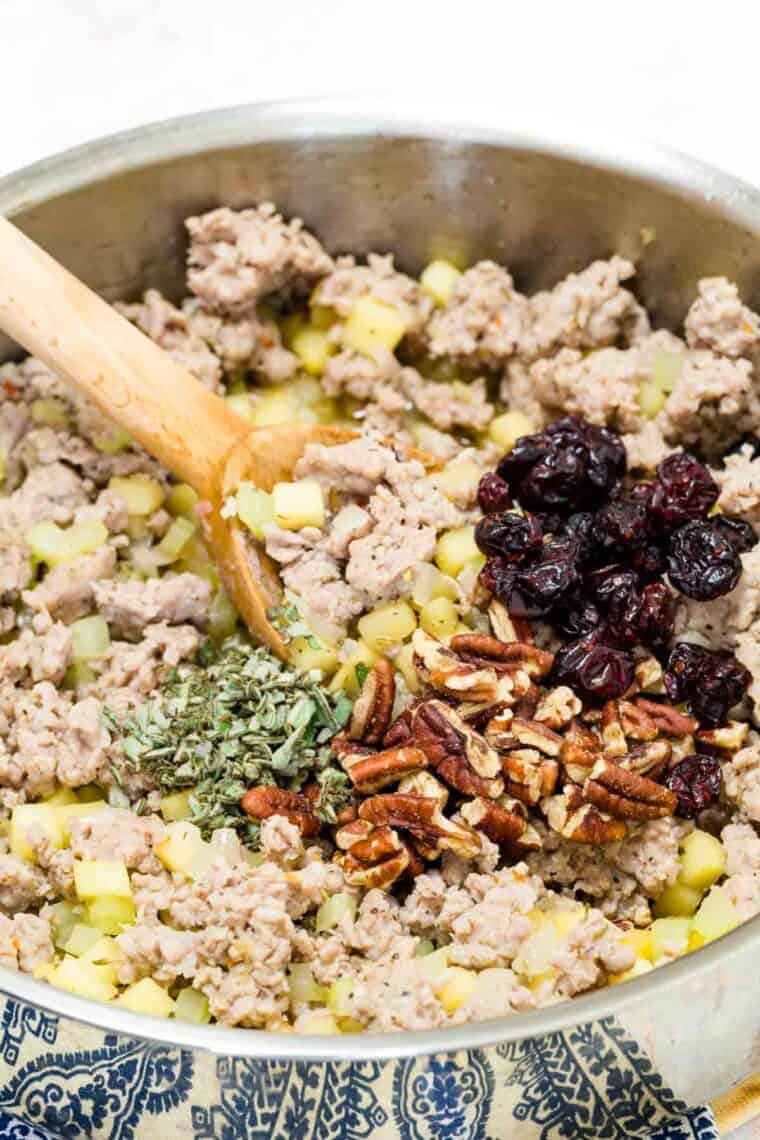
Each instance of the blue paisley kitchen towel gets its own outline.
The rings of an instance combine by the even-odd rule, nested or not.
[[[5,1000],[0,1018],[0,1140],[156,1140],[384,1140],[582,1140],[587,1137],[605,1140],[652,1137],[662,1140],[717,1140],[718,1132],[709,1109],[687,1109],[666,1087],[642,1050],[611,1018],[531,1041],[479,1050],[384,1062],[321,1063],[215,1057],[123,1038],[69,1022],[15,1000]]]

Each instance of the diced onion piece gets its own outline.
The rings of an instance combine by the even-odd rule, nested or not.
[[[313,975],[310,963],[292,963],[288,970],[288,980],[291,1002],[323,1004],[326,1000],[328,993],[327,987],[318,984]]]
[[[442,641],[452,636],[457,630],[459,621],[457,608],[450,598],[440,597],[430,601],[420,610],[420,626],[425,632]]]
[[[192,814],[190,799],[193,789],[187,789],[169,795],[163,796],[160,805],[161,814],[166,822],[174,822],[189,819]]]
[[[420,283],[423,289],[433,297],[437,305],[441,307],[449,300],[461,273],[453,264],[442,259],[437,259],[428,264],[420,277]]]
[[[522,412],[506,412],[492,420],[487,430],[488,437],[496,443],[506,453],[512,450],[517,440],[525,435],[533,434],[536,429],[534,423]]]
[[[325,900],[317,910],[316,915],[315,929],[318,934],[331,930],[347,917],[352,923],[355,919],[357,908],[357,900],[354,896],[346,892],[338,892]]]
[[[339,666],[339,656],[336,648],[316,641],[316,639],[301,636],[293,639],[288,646],[288,658],[293,667],[300,672],[306,673],[316,670],[324,676],[331,676]]]
[[[30,406],[31,417],[34,423],[41,424],[55,429],[64,430],[68,429],[70,422],[65,405],[59,400],[54,398],[34,400]]]
[[[205,994],[191,987],[187,986],[180,990],[174,1002],[174,1018],[196,1024],[209,1024],[211,1017],[208,1000]]]
[[[159,1017],[169,1017],[173,1013],[175,1004],[167,991],[156,983],[153,979],[146,977],[128,987],[117,999],[117,1004],[134,1012]]]
[[[143,473],[124,477],[114,476],[109,480],[108,488],[116,494],[124,501],[129,516],[146,517],[155,513],[163,504],[165,495],[164,490],[159,481]]]
[[[126,865],[122,860],[74,860],[74,883],[77,896],[81,899],[87,900],[106,895],[123,898],[132,898],[132,890]]]
[[[266,524],[274,522],[275,512],[272,494],[261,490],[249,482],[243,482],[238,486],[235,497],[237,516],[258,540],[263,540],[264,536],[263,528]]]
[[[315,480],[303,480],[295,482],[275,484],[272,492],[275,523],[284,530],[299,530],[308,526],[323,527],[325,519],[325,507],[322,488]]]
[[[437,565],[443,573],[455,578],[465,566],[469,560],[479,556],[480,552],[475,542],[473,525],[469,525],[445,531],[440,537],[436,546],[434,556]]]
[[[42,803],[16,805],[12,811],[9,830],[9,849],[11,853],[30,862],[37,862],[34,851],[28,840],[28,832],[31,827],[41,831],[54,848],[62,848],[64,843],[63,830],[54,805]]]
[[[401,643],[415,631],[417,624],[417,619],[411,606],[406,601],[397,601],[381,606],[360,618],[358,624],[359,633],[363,641],[379,653]]]
[[[155,549],[162,563],[168,563],[176,561],[181,555],[189,542],[194,535],[198,525],[197,521],[190,520],[183,517],[177,517],[172,522],[167,531]]]
[[[101,931],[97,928],[84,923],[77,923],[73,928],[69,937],[63,948],[66,953],[79,957],[83,955],[101,939],[102,935]]]
[[[173,515],[195,518],[194,509],[199,497],[196,491],[188,483],[181,483],[171,486],[166,503],[167,508]]]
[[[72,658],[75,662],[86,661],[102,657],[109,647],[111,642],[108,624],[102,615],[96,614],[74,621],[70,627],[72,634]]]
[[[720,840],[704,830],[696,829],[683,839],[681,847],[679,881],[699,891],[705,891],[720,879],[725,872],[727,860],[727,852]]]
[[[305,324],[293,336],[290,347],[299,359],[305,370],[313,375],[319,375],[323,372],[328,359],[334,349],[328,338],[327,332]]]
[[[134,924],[136,917],[136,907],[133,899],[107,895],[103,895],[89,901],[87,905],[87,919],[90,924],[97,927],[105,935],[116,936],[122,933],[125,926]]]
[[[51,984],[79,996],[102,1002],[110,1001],[116,994],[115,976],[116,972],[114,967],[110,965],[98,966],[67,955],[50,973],[49,980]]]
[[[359,298],[354,302],[343,330],[342,338],[344,346],[368,356],[374,356],[378,350],[395,350],[406,332],[407,324],[403,314],[395,307],[376,300],[368,295]]]

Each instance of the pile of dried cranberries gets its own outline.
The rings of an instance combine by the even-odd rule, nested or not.
[[[752,527],[741,520],[710,514],[720,491],[708,468],[687,452],[675,452],[660,463],[654,480],[626,484],[626,451],[616,432],[568,416],[537,434],[521,437],[495,470],[482,478],[477,499],[484,516],[476,527],[476,542],[487,558],[480,583],[503,602],[515,617],[546,620],[567,642],[556,655],[555,680],[571,685],[583,698],[605,700],[621,696],[632,683],[637,645],[664,657],[674,631],[676,597],[664,579],[689,598],[706,602],[734,589],[742,572],[740,555],[758,542]],[[691,703],[695,713],[706,723],[718,724],[746,690],[750,674],[730,655],[677,645],[667,665],[666,684],[671,695]]]

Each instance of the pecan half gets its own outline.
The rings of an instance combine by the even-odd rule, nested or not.
[[[578,784],[582,783],[599,757],[601,746],[599,739],[594,733],[576,720],[570,726],[564,738],[560,756],[561,761],[567,774],[571,780]]]
[[[441,809],[445,808],[449,798],[449,789],[429,771],[419,771],[419,772],[406,776],[399,782],[398,791],[402,793],[410,793],[436,799]]]
[[[412,723],[415,743],[421,748],[441,779],[450,786],[466,795],[484,795],[489,798],[495,798],[503,792],[504,786],[500,774],[501,767],[499,757],[482,736],[474,731],[447,704],[437,700],[427,700],[417,705],[412,712]]]
[[[544,677],[551,671],[554,661],[553,654],[539,649],[533,645],[518,641],[504,642],[484,634],[473,633],[454,635],[449,644],[451,649],[462,658],[482,667],[492,667],[498,671],[513,672],[521,668],[531,677]]]
[[[615,700],[610,700],[603,705],[601,720],[601,734],[604,757],[613,758],[623,756],[628,752],[628,746],[619,713],[618,704]]]
[[[504,719],[494,718],[487,727],[486,736],[490,743],[499,750],[508,751],[512,749],[523,747],[533,748],[548,756],[559,757],[564,739],[540,721],[514,716],[504,726]]]
[[[517,641],[527,644],[533,644],[532,629],[529,620],[512,616],[504,604],[493,598],[488,607],[488,613],[492,630],[495,637],[502,642],[512,642]]]
[[[554,791],[559,776],[559,765],[557,761],[544,755],[535,749],[527,748],[519,748],[504,754],[502,761],[502,768],[508,793],[528,805],[534,805]]]
[[[457,700],[492,703],[501,699],[496,671],[490,667],[482,668],[464,661],[448,648],[422,630],[417,628],[412,638],[414,664],[423,679],[435,689]]]
[[[343,762],[344,758],[349,757],[354,757],[356,758],[373,754],[375,749],[358,741],[350,739],[345,733],[339,733],[331,740],[331,749],[336,758]]]
[[[622,840],[628,831],[624,821],[613,818],[607,813],[590,803],[584,801],[581,789],[574,785],[567,785],[561,793],[548,798],[542,805],[549,827],[565,838],[577,842],[590,845],[599,845]]]
[[[739,751],[746,742],[749,730],[749,724],[745,722],[732,721],[727,724],[716,728],[699,730],[696,734],[696,740],[701,744],[731,752]]]
[[[676,737],[690,735],[697,731],[699,724],[695,718],[680,712],[671,705],[661,702],[650,700],[643,697],[636,697],[633,703],[640,709],[649,715],[654,722],[660,734],[671,737]]]
[[[299,793],[269,785],[264,785],[248,789],[241,801],[241,808],[254,820],[263,821],[277,815],[283,816],[300,831],[302,836],[312,838],[320,834],[321,822],[314,812],[311,803],[307,797]]]
[[[419,748],[407,746],[399,748],[390,748],[367,755],[346,755],[341,758],[341,764],[349,776],[355,788],[360,792],[371,793],[396,782],[406,775],[420,771],[428,766],[428,760],[424,752]]]
[[[620,699],[617,703],[618,716],[624,733],[626,737],[639,742],[654,741],[660,733],[654,720],[645,709],[631,701]]]
[[[351,718],[346,735],[351,739],[371,744],[379,744],[390,725],[395,695],[395,676],[393,667],[387,658],[381,658],[372,667],[366,677],[360,694],[354,704]]]
[[[515,807],[478,797],[461,805],[460,814],[465,822],[476,830],[482,832],[495,843],[500,845],[517,842],[524,834],[527,824],[524,814]]]
[[[658,775],[667,768],[672,756],[672,746],[668,740],[657,740],[636,745],[630,751],[620,762],[620,766],[640,774]]]
[[[385,747],[402,747],[412,742],[412,723],[410,711],[407,709],[402,713],[386,732],[382,742]]]
[[[643,690],[653,693],[665,693],[663,677],[664,673],[661,663],[653,656],[648,656],[637,662],[634,669],[635,688],[639,691]]]
[[[359,809],[360,818],[379,826],[388,825],[408,832],[416,839],[439,850],[449,849],[467,859],[475,858],[480,850],[480,840],[472,829],[447,819],[443,815],[436,799],[405,793],[387,793],[370,797],[362,803]]]
[[[595,766],[583,786],[584,799],[616,819],[629,820],[650,820],[672,815],[677,805],[677,798],[669,789],[649,778],[602,759]]]
[[[563,728],[572,722],[580,713],[582,709],[582,702],[569,686],[559,686],[542,695],[534,714],[534,719],[546,724],[550,728],[556,730]]]

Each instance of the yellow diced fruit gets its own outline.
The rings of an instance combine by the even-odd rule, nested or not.
[[[81,956],[84,960],[99,964],[116,963],[124,961],[124,955],[114,937],[106,936],[97,928],[98,939],[87,948]],[[71,952],[67,946],[67,951]]]
[[[116,996],[115,971],[111,965],[99,966],[67,955],[51,972],[49,980],[53,985],[79,996],[102,1002],[109,1001]]]
[[[242,419],[252,424],[255,424],[255,398],[248,391],[242,391],[227,395],[224,399],[227,406],[238,416]]]
[[[450,499],[457,501],[474,499],[483,471],[475,462],[463,461],[450,464],[435,475],[435,481],[442,492]]]
[[[65,952],[76,957],[81,957],[101,939],[102,935],[101,931],[97,928],[84,923],[77,923],[73,928],[68,939],[63,947]]]
[[[702,898],[702,892],[679,881],[677,881],[664,889],[655,902],[654,913],[659,918],[673,916],[688,917],[694,914]]]
[[[638,958],[642,958],[653,961],[653,941],[651,928],[644,929],[632,929],[625,932],[622,936],[621,941],[626,945],[633,949]]]
[[[336,1035],[341,1031],[334,1016],[329,1010],[310,1010],[300,1014],[294,1027],[295,1032],[303,1034]]]
[[[664,351],[658,351],[654,356],[652,368],[652,383],[667,395],[674,390],[682,372],[684,359],[681,354]]]
[[[175,821],[167,825],[167,836],[153,848],[158,857],[168,870],[182,873],[191,878],[197,878],[209,869],[217,856],[212,847],[204,841],[198,828],[188,821]]]
[[[339,666],[339,658],[337,650],[334,646],[324,645],[314,638],[302,637],[297,637],[288,644],[288,656],[291,663],[296,670],[303,673],[307,673],[317,669],[323,676],[331,676]]]
[[[256,426],[271,426],[300,420],[298,403],[292,391],[285,386],[281,386],[257,393],[253,404],[252,423]]]
[[[477,988],[478,976],[476,972],[462,967],[449,967],[440,978],[436,979],[433,989],[436,996],[447,1013],[452,1014],[464,1004]]]
[[[725,872],[727,855],[726,850],[720,840],[709,833],[696,828],[684,840],[681,847],[679,881],[702,893],[719,880]]]
[[[441,598],[456,599],[458,595],[457,587],[454,579],[444,574],[434,564],[427,562],[423,562],[416,568],[411,598],[414,605],[419,609],[434,599]]]
[[[644,975],[649,972],[654,968],[652,962],[645,958],[637,958],[632,967],[622,973],[610,975],[608,981],[610,985],[614,985],[622,983]]]
[[[434,556],[436,564],[443,573],[452,577],[456,577],[470,559],[479,556],[480,552],[475,542],[474,533],[474,527],[470,525],[452,529],[444,532],[440,537],[436,546]]]
[[[347,918],[353,923],[357,909],[357,901],[356,897],[346,892],[338,892],[327,899],[321,904],[316,913],[315,933],[322,933],[330,930],[337,926],[341,921]]]
[[[199,499],[198,493],[188,483],[180,483],[172,486],[169,492],[166,505],[172,515],[196,518],[194,509]]]
[[[453,635],[457,628],[459,620],[456,606],[450,599],[441,597],[433,600],[423,606],[420,612],[420,626],[425,632],[442,641]]]
[[[335,324],[338,318],[336,312],[332,307],[318,304],[320,303],[310,302],[310,324],[315,328],[323,331],[328,330]]]
[[[68,787],[61,787],[49,796],[45,798],[45,803],[50,806],[62,806],[80,802],[74,790]]]
[[[412,693],[418,693],[421,688],[421,680],[414,663],[414,650],[412,644],[408,643],[401,647],[393,659],[394,666],[401,675],[408,690]]]
[[[536,429],[534,423],[522,412],[506,412],[492,420],[487,430],[487,436],[507,453],[512,450],[517,440],[525,435],[533,434]]]
[[[174,1018],[196,1024],[209,1024],[211,1017],[208,1000],[205,994],[188,986],[180,990],[175,1000],[174,1007]]]
[[[686,917],[663,917],[655,920],[652,925],[652,949],[653,961],[657,962],[663,957],[675,957],[687,951],[688,947],[691,920]]]
[[[639,409],[642,416],[647,419],[652,419],[659,413],[666,401],[666,394],[653,380],[643,380],[639,386],[638,401]]]
[[[276,483],[272,491],[275,523],[284,530],[299,530],[308,526],[320,528],[324,525],[325,515],[325,507],[322,489],[318,482],[308,480],[289,483]]]
[[[736,907],[725,889],[717,886],[713,886],[703,900],[692,920],[692,931],[706,942],[711,941],[730,931],[739,924],[740,920]]]
[[[85,915],[85,910],[82,905],[64,901],[51,904],[46,908],[46,916],[50,921],[52,928],[54,945],[59,949],[63,948],[67,942],[75,926],[79,923],[84,921]]]
[[[420,275],[420,283],[422,288],[432,296],[438,306],[444,306],[450,297],[461,274],[460,270],[449,262],[439,259],[431,262]]]
[[[290,1001],[294,1003],[300,1002],[307,1003],[324,1004],[328,995],[328,988],[317,983],[314,977],[310,963],[292,963],[288,970],[288,981],[290,997]]]
[[[189,819],[192,813],[190,798],[192,794],[192,789],[187,789],[162,797],[160,805],[160,810],[164,820],[168,822],[180,821]]]
[[[70,820],[85,817],[107,809],[108,805],[104,800],[90,801],[55,806],[54,810],[62,831],[62,845],[67,848],[70,843]]]
[[[136,909],[134,899],[105,895],[93,899],[87,903],[87,919],[89,924],[97,927],[104,935],[117,936],[123,932],[124,927],[134,924],[136,917]]]
[[[55,805],[39,803],[18,805],[12,809],[9,832],[9,849],[11,853],[30,862],[36,862],[36,857],[28,839],[29,828],[40,829],[55,848],[62,848],[64,843],[63,830]]]
[[[152,979],[146,977],[130,986],[119,996],[117,1004],[125,1007],[133,1012],[159,1017],[169,1017],[173,1013],[175,1003],[165,989],[160,986]]]
[[[359,298],[354,302],[343,330],[343,345],[367,356],[373,356],[381,349],[394,351],[406,332],[407,324],[403,314],[396,308],[367,296]]]
[[[345,691],[348,696],[355,698],[360,691],[365,671],[372,667],[378,657],[377,652],[364,642],[360,642],[335,673],[329,686],[331,692]]]
[[[305,370],[313,375],[321,375],[329,357],[333,351],[333,347],[329,341],[327,332],[306,324],[298,330],[292,338],[290,347],[299,359]]]
[[[379,653],[402,642],[413,633],[417,625],[416,616],[411,606],[405,600],[381,606],[362,617],[358,623],[359,634],[364,642]]]
[[[448,958],[449,950],[445,946],[428,954],[423,956],[420,960],[419,968],[424,978],[433,986],[442,981],[448,969]]]
[[[52,568],[94,551],[107,542],[108,532],[104,524],[96,520],[85,520],[65,529],[52,522],[43,521],[34,525],[24,536],[34,558]]]
[[[238,517],[257,539],[263,540],[264,536],[263,528],[266,524],[274,522],[275,516],[273,497],[270,493],[261,490],[249,482],[244,482],[239,485],[235,495]]]
[[[346,1018],[351,1016],[353,1007],[352,1000],[355,987],[355,979],[348,976],[342,976],[332,983],[328,991],[326,1002],[328,1010],[338,1018]]]
[[[30,406],[31,417],[34,423],[43,425],[60,430],[66,430],[71,423],[64,404],[59,399],[51,398],[49,399],[36,399]]]
[[[72,635],[72,659],[75,663],[89,661],[103,656],[109,648],[111,642],[108,624],[102,615],[96,614],[73,621],[70,627]]]
[[[193,520],[182,517],[176,517],[172,522],[161,540],[155,548],[158,564],[167,564],[175,561],[182,555],[197,529],[198,525],[197,520]]]
[[[124,862],[119,860],[74,860],[74,884],[78,898],[86,900],[106,895],[131,899],[132,891],[127,868]]]
[[[586,908],[581,905],[579,906],[552,910],[549,912],[554,929],[559,936],[563,937],[576,927],[586,914]]]
[[[108,487],[124,501],[129,515],[141,517],[153,515],[164,503],[165,491],[157,480],[149,476],[140,474],[125,477],[113,476],[109,481]]]
[[[234,604],[222,586],[220,584],[213,598],[209,610],[207,629],[210,639],[215,642],[223,641],[235,632],[238,620],[238,613]]]

